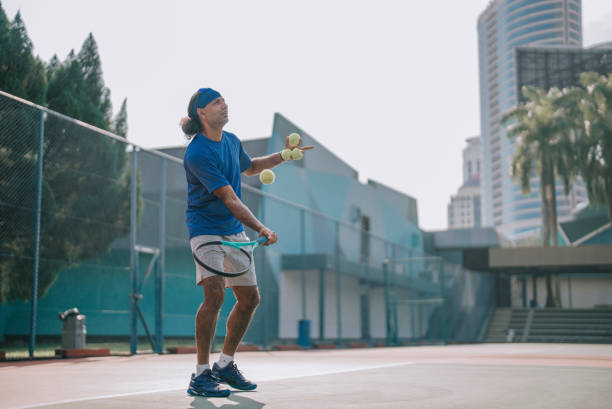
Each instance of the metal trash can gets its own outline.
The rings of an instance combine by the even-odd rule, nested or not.
[[[77,308],[74,308],[58,313],[59,317],[63,322],[61,348],[66,350],[70,349],[84,349],[86,342],[86,324],[85,326],[86,315],[80,314]]]
[[[311,348],[310,331],[310,321],[306,319],[301,319],[298,323],[298,345],[304,348]]]

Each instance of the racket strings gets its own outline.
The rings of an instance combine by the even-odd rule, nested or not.
[[[208,270],[218,274],[230,276],[237,276],[248,272],[253,261],[248,248],[238,248],[226,245],[218,244],[210,244],[206,243],[196,249],[196,261]]]
[[[224,272],[231,273],[236,273],[241,272],[248,269],[251,263],[251,259],[248,255],[248,250],[244,250],[235,248],[230,246],[222,246],[224,254],[223,264],[224,268]]]

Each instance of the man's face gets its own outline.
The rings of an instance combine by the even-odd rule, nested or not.
[[[218,128],[222,128],[228,121],[228,106],[225,102],[224,97],[218,97],[207,105],[203,110],[205,116],[205,120],[213,127]]]

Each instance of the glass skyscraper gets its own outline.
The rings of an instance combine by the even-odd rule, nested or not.
[[[538,179],[534,178],[531,185],[531,195],[522,194],[519,184],[511,178],[511,162],[515,150],[514,141],[507,139],[506,131],[499,123],[502,114],[518,103],[515,47],[528,45],[549,46],[582,46],[581,0],[492,0],[478,18],[479,68],[481,126],[483,157],[482,181],[483,195],[482,221],[484,226],[493,226],[510,240],[517,241],[538,231],[541,227],[541,208]],[[557,192],[559,219],[570,214],[572,204],[559,184]]]

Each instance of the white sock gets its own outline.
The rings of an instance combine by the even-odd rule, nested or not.
[[[234,360],[234,357],[232,356],[227,355],[223,353],[221,353],[218,362],[217,360],[217,364],[219,368],[223,368],[227,366],[230,362]]]
[[[198,376],[203,372],[208,369],[210,369],[210,365],[208,364],[197,364],[196,367],[196,376]]]

